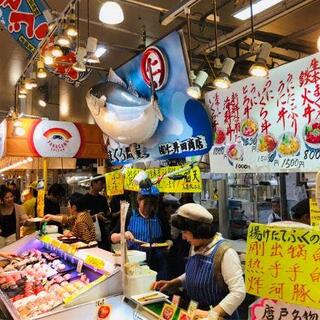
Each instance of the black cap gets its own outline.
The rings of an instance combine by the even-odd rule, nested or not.
[[[307,198],[299,202],[294,206],[291,209],[291,210],[293,214],[293,218],[298,219],[296,218],[301,218],[303,215],[311,213],[310,212],[310,208],[309,199]]]

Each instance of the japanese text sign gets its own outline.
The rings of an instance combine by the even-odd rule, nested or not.
[[[119,195],[124,193],[124,185],[123,176],[121,172],[121,170],[117,170],[106,174],[105,176],[106,182],[106,190],[107,196]]]
[[[270,70],[268,78],[259,78],[251,77],[233,84],[229,89],[212,91],[206,94],[206,104],[210,110],[212,120],[215,130],[214,145],[210,152],[211,170],[218,173],[245,172],[260,172],[317,171],[320,165],[320,54],[316,54]]]
[[[320,310],[313,309],[306,307],[289,304],[283,302],[267,299],[257,299],[249,308],[250,320],[293,320],[291,319],[300,320],[308,319],[312,320],[316,320],[320,319]]]
[[[319,228],[320,226],[320,208],[318,207],[316,199],[310,199],[310,217],[311,225],[314,227]]]
[[[34,53],[41,41],[46,35],[48,31],[48,23],[46,18],[44,12],[48,11],[48,8],[44,1],[40,0],[0,0],[0,14],[1,22],[3,25],[15,39],[17,41],[30,53]]]
[[[319,292],[320,278],[320,232],[314,229],[296,228],[268,226],[260,224],[252,223],[249,228],[247,239],[247,249],[245,273],[247,292],[261,297],[284,301],[290,303],[309,307],[320,308]]]
[[[160,180],[156,185],[160,192],[190,192],[192,193],[197,192],[201,192],[202,188],[202,183],[201,174],[200,170],[198,166],[194,166],[194,167],[176,175],[172,177],[166,177]],[[173,166],[171,167],[166,167],[147,169],[146,172],[151,180],[154,179],[160,178],[164,175],[178,170],[182,168],[181,166]],[[125,176],[125,190],[138,191],[140,187],[133,182],[134,177],[140,172],[140,169],[127,169]]]

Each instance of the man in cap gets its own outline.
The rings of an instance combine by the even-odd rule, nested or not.
[[[125,238],[126,238],[129,250],[137,250],[146,252],[147,258],[147,262],[150,268],[158,273],[157,279],[167,279],[168,270],[167,269],[167,247],[171,247],[172,243],[170,239],[170,227],[165,215],[159,212],[159,199],[160,193],[156,186],[152,185],[151,180],[149,184],[142,185],[140,182],[140,189],[137,198],[138,206],[137,210],[132,209],[128,212],[125,227]],[[120,230],[120,221],[113,231],[111,238],[112,243],[119,243],[121,239]],[[167,242],[166,247],[158,247],[157,244],[161,244]]]
[[[271,201],[272,208],[272,212],[270,214],[268,218],[268,224],[275,222],[278,222],[282,220],[280,216],[280,197],[273,197]]]

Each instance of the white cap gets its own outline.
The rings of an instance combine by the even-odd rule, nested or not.
[[[194,203],[188,203],[184,205],[183,205],[178,209],[177,214],[179,216],[195,221],[206,223],[212,223],[213,221],[213,217],[211,213],[201,205]]]

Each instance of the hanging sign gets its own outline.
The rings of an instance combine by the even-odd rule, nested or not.
[[[206,94],[205,98],[206,104],[210,110],[212,121],[215,128],[214,145],[209,154],[210,158],[211,171],[218,173],[249,172],[271,172],[306,171],[315,172],[320,168],[320,79],[320,54],[316,54],[270,70],[268,78],[259,78],[251,77],[233,84],[229,89],[212,91]]]
[[[290,320],[294,319],[298,320],[311,319],[315,320],[320,319],[320,310],[318,310],[307,307],[295,305],[273,300],[267,299],[259,299],[249,306],[249,310],[250,320]]]
[[[3,25],[17,42],[30,53],[33,54],[42,40],[46,35],[48,31],[48,23],[45,14],[49,9],[45,1],[39,0],[0,0],[0,18]]]
[[[107,196],[111,196],[123,194],[124,192],[124,181],[123,176],[121,172],[121,170],[117,170],[106,174],[105,176],[106,184],[106,190]]]
[[[202,184],[201,173],[199,167],[195,166],[189,170],[188,167],[186,170],[171,177],[160,178],[163,176],[183,168],[182,166],[173,166],[171,167],[152,168],[145,170],[148,176],[151,180],[159,178],[160,181],[156,185],[160,192],[187,192],[194,193],[201,192],[202,188]],[[139,186],[133,182],[135,177],[142,169],[130,169],[132,168],[126,170],[125,176],[125,180],[124,189],[132,191],[139,191]]]
[[[320,226],[320,209],[317,204],[317,200],[313,198],[311,198],[310,200],[309,198],[310,204],[310,217],[311,225],[314,227],[319,228]]]
[[[212,132],[211,123],[205,108],[199,101],[192,99],[187,95],[186,90],[189,86],[189,79],[185,61],[181,37],[178,32],[173,32],[150,47],[114,71],[116,75],[108,76],[107,82],[98,84],[91,88],[87,95],[87,104],[96,122],[108,138],[107,143],[108,158],[113,165],[121,165],[138,161],[142,159],[169,159],[184,158],[188,156],[207,154],[212,145]],[[154,91],[150,87],[151,77],[150,72],[152,73]]]
[[[267,298],[284,301],[290,303],[320,309],[319,293],[320,273],[320,269],[319,265],[320,259],[320,232],[314,229],[310,229],[286,227],[275,227],[252,223],[249,227],[247,239],[247,248],[245,272],[245,279],[247,292],[257,296]]]

